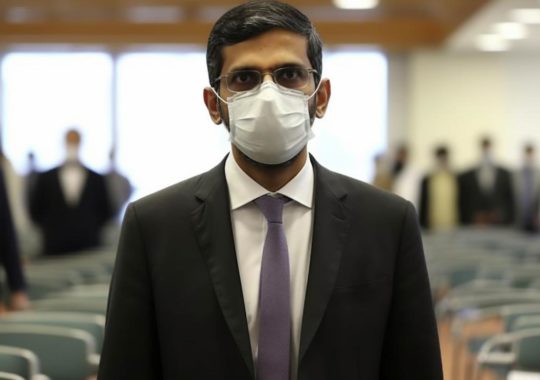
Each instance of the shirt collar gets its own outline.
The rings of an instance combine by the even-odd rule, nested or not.
[[[231,204],[231,210],[237,209],[249,203],[263,195],[271,193],[248,176],[240,167],[235,160],[231,153],[226,159],[225,168],[225,173]],[[285,196],[308,208],[312,207],[313,198],[314,176],[313,168],[310,160],[308,158],[299,173],[284,186],[276,192]]]

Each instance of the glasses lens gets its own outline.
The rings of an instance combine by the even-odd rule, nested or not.
[[[227,85],[229,90],[236,92],[247,91],[252,89],[256,87],[260,83],[261,75],[259,72],[251,70],[241,70],[232,72],[227,75]]]
[[[278,69],[274,71],[274,78],[278,85],[288,88],[295,89],[302,88],[308,84],[309,76],[310,72],[306,69],[301,67],[284,67]]]

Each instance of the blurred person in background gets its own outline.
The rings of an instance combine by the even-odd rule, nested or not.
[[[0,314],[6,312],[6,310],[21,310],[29,307],[29,303],[26,291],[26,284],[20,259],[15,228],[13,223],[3,171],[0,166],[0,264],[5,272],[10,296],[0,282]]]
[[[418,169],[411,164],[410,159],[410,148],[405,144],[401,144],[397,148],[392,166],[392,191],[398,195],[412,203],[418,211],[418,205],[421,175]]]
[[[27,173],[25,177],[25,190],[27,206],[29,206],[30,200],[32,196],[39,173],[36,166],[35,154],[32,152],[27,153],[27,159],[28,169]]]
[[[516,224],[519,229],[530,232],[537,232],[539,227],[540,170],[536,164],[535,147],[531,144],[526,144],[523,149],[523,163],[521,168],[515,171],[513,178],[515,199],[516,219]]]
[[[36,158],[34,152],[29,152],[27,155],[27,172],[23,179],[24,180],[25,204],[26,213],[28,216],[28,222],[24,231],[19,231],[19,244],[21,253],[25,258],[29,257],[30,258],[38,256],[42,250],[42,237],[39,228],[36,224],[31,222],[30,215],[30,201],[32,197],[39,172],[36,165]]]
[[[14,224],[16,233],[19,238],[19,247],[24,257],[27,252],[25,239],[32,227],[28,209],[28,200],[26,197],[24,178],[17,172],[9,159],[2,153],[2,149],[0,147],[0,167],[2,168],[4,175],[4,179],[13,222]]]
[[[123,216],[124,208],[133,192],[133,187],[128,178],[118,171],[116,163],[116,157],[114,149],[112,149],[109,155],[109,169],[104,176],[107,190],[112,209],[113,216],[105,226],[102,235],[104,244],[112,247],[116,245],[118,241],[120,230],[120,222]]]
[[[492,140],[488,137],[483,137],[480,142],[480,161],[476,166],[462,173],[458,177],[459,195],[459,208],[460,220],[463,225],[508,225],[514,222],[514,199],[511,174],[509,170],[497,164],[493,156],[492,145]]]
[[[377,187],[384,190],[391,191],[392,189],[392,177],[390,169],[386,157],[383,153],[380,153],[375,155],[373,162],[374,162],[374,174],[372,184]]]
[[[100,380],[136,379],[275,380],[363,379],[442,380],[440,353],[431,293],[416,214],[411,204],[394,195],[322,167],[307,151],[315,119],[324,117],[330,97],[330,80],[322,77],[322,44],[309,18],[295,8],[279,1],[248,1],[226,12],[214,25],[208,39],[207,60],[209,83],[202,95],[212,121],[229,129],[232,150],[215,168],[131,203],[125,215],[110,292],[105,337],[98,376]]]
[[[455,228],[459,224],[458,211],[458,189],[457,176],[450,166],[449,157],[449,149],[445,146],[439,146],[434,150],[435,166],[431,172],[422,178],[420,189],[419,214],[420,222],[423,227],[427,229],[440,230],[447,230]]]
[[[81,134],[75,129],[69,129],[65,135],[66,158],[62,165],[53,169],[39,174],[36,179],[35,186],[30,203],[30,209],[31,217],[41,230],[43,239],[43,253],[46,255],[65,254],[98,247],[101,243],[101,237],[102,227],[113,215],[105,183],[104,177],[86,167],[80,162],[79,153],[81,142]]]
[[[118,216],[121,211],[133,192],[133,187],[130,182],[129,179],[118,171],[116,163],[116,158],[114,148],[110,153],[109,157],[110,167],[108,171],[105,175],[105,179],[111,205],[115,216]]]
[[[391,175],[393,179],[400,175],[402,171],[407,165],[409,157],[409,152],[408,148],[406,144],[401,144],[397,146],[395,151],[391,167]]]

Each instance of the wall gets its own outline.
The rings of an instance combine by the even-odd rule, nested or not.
[[[403,141],[407,140],[408,131],[409,109],[409,95],[410,90],[409,85],[410,81],[409,76],[409,55],[402,53],[393,53],[387,55],[388,69],[388,115],[387,119],[388,137],[387,142],[390,149],[398,145]]]
[[[478,157],[478,141],[481,136],[488,135],[493,138],[496,158],[511,167],[519,166],[521,155],[521,147],[524,141],[533,140],[540,150],[540,72],[540,54],[535,56],[491,54],[463,54],[435,51],[423,51],[411,54],[408,58],[406,80],[402,77],[390,86],[402,86],[405,81],[407,90],[401,105],[396,107],[396,100],[389,102],[391,115],[403,115],[402,107],[405,103],[408,110],[404,124],[407,141],[410,145],[414,164],[422,169],[430,168],[432,148],[439,143],[446,142],[452,150],[453,163],[460,169],[474,164]],[[390,125],[389,132],[396,136],[395,126]]]

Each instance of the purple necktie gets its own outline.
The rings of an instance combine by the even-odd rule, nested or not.
[[[266,195],[254,200],[267,220],[268,224],[268,230],[264,245],[261,268],[259,302],[259,327],[257,369],[257,380],[289,380],[291,319],[289,259],[285,233],[282,222],[283,205],[288,199]]]

